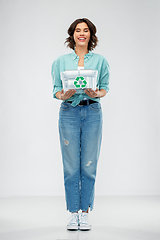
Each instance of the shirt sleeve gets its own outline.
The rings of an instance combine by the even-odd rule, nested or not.
[[[52,75],[53,91],[53,98],[56,98],[56,95],[55,95],[57,92],[62,90],[63,86],[62,87],[62,82],[60,78],[60,72],[59,67],[57,63],[57,61],[55,61],[52,65],[51,75]]]
[[[110,72],[110,68],[108,63],[106,59],[104,59],[101,70],[99,81],[99,90],[101,89],[105,89],[108,94],[109,88],[109,84]]]

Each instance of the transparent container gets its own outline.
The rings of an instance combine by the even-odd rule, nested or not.
[[[69,70],[61,72],[61,78],[63,85],[64,92],[65,92],[70,89],[76,89],[76,93],[74,94],[79,94],[84,92],[84,90],[88,88],[93,88],[91,89],[96,90],[97,77],[98,71],[96,70],[80,69],[82,70]]]

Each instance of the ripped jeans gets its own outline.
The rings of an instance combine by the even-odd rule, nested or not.
[[[96,174],[97,164],[99,156],[101,143],[102,133],[102,115],[101,104],[97,102],[89,105],[72,107],[70,103],[62,102],[61,105],[59,115],[59,126],[60,142],[62,155],[64,178],[65,194],[67,209],[71,212],[75,212],[81,210],[86,212],[89,206],[92,211],[94,200],[94,193]]]

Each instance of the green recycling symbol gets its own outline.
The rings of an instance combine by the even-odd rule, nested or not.
[[[85,88],[86,84],[87,86],[87,81],[83,78],[85,77],[77,77],[74,82],[74,84],[76,88],[80,88],[81,86],[81,88]]]

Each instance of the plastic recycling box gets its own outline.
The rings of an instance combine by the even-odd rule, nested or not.
[[[96,90],[97,77],[98,71],[96,70],[84,69],[80,69],[82,70],[70,70],[64,71],[60,73],[64,91],[65,92],[70,89],[76,89],[76,93],[74,94],[79,94],[84,92],[84,89],[91,88],[94,90]]]

